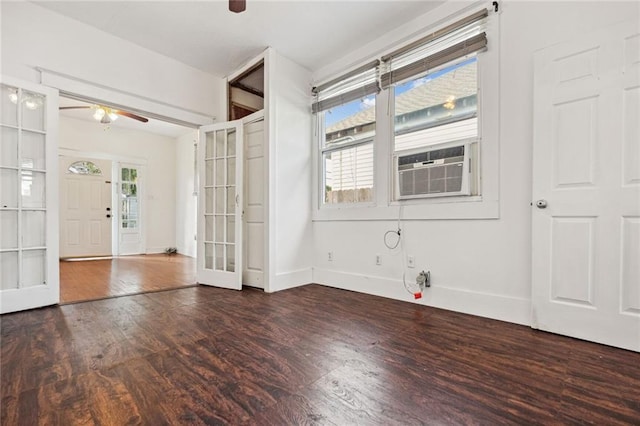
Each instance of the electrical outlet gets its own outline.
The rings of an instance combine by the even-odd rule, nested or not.
[[[333,253],[334,252],[330,251],[329,250],[327,258],[329,262],[330,261],[333,261]]]
[[[376,254],[375,260],[376,264],[377,265],[381,265],[382,263],[382,259],[380,254]]]
[[[407,260],[407,264],[408,268],[415,268],[415,257],[413,256],[408,256]]]

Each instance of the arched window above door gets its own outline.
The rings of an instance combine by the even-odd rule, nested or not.
[[[87,175],[98,176],[102,175],[101,169],[94,163],[90,161],[76,161],[69,166],[67,170],[68,173],[83,175]]]

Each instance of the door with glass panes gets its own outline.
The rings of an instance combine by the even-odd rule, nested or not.
[[[117,193],[118,201],[118,255],[127,255],[140,254],[145,252],[143,231],[142,202],[143,166],[132,164],[118,163],[118,189]]]
[[[243,134],[242,121],[238,120],[219,124],[201,127],[198,148],[199,182],[198,205],[198,221],[197,283],[240,290],[242,286],[242,217],[243,157]]]
[[[58,118],[58,90],[9,78],[2,76],[0,86],[0,308],[0,314],[59,303],[58,232],[57,136]]]

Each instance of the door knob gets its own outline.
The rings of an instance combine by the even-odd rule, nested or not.
[[[537,208],[541,209],[545,209],[547,206],[547,201],[543,199],[539,199],[541,200],[537,200],[536,203],[535,202]]]

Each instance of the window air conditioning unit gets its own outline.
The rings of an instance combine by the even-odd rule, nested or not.
[[[437,145],[398,152],[395,156],[396,200],[420,198],[451,196],[470,195],[470,183],[469,185],[471,166],[470,162],[471,148],[471,142],[459,142],[455,144]]]

